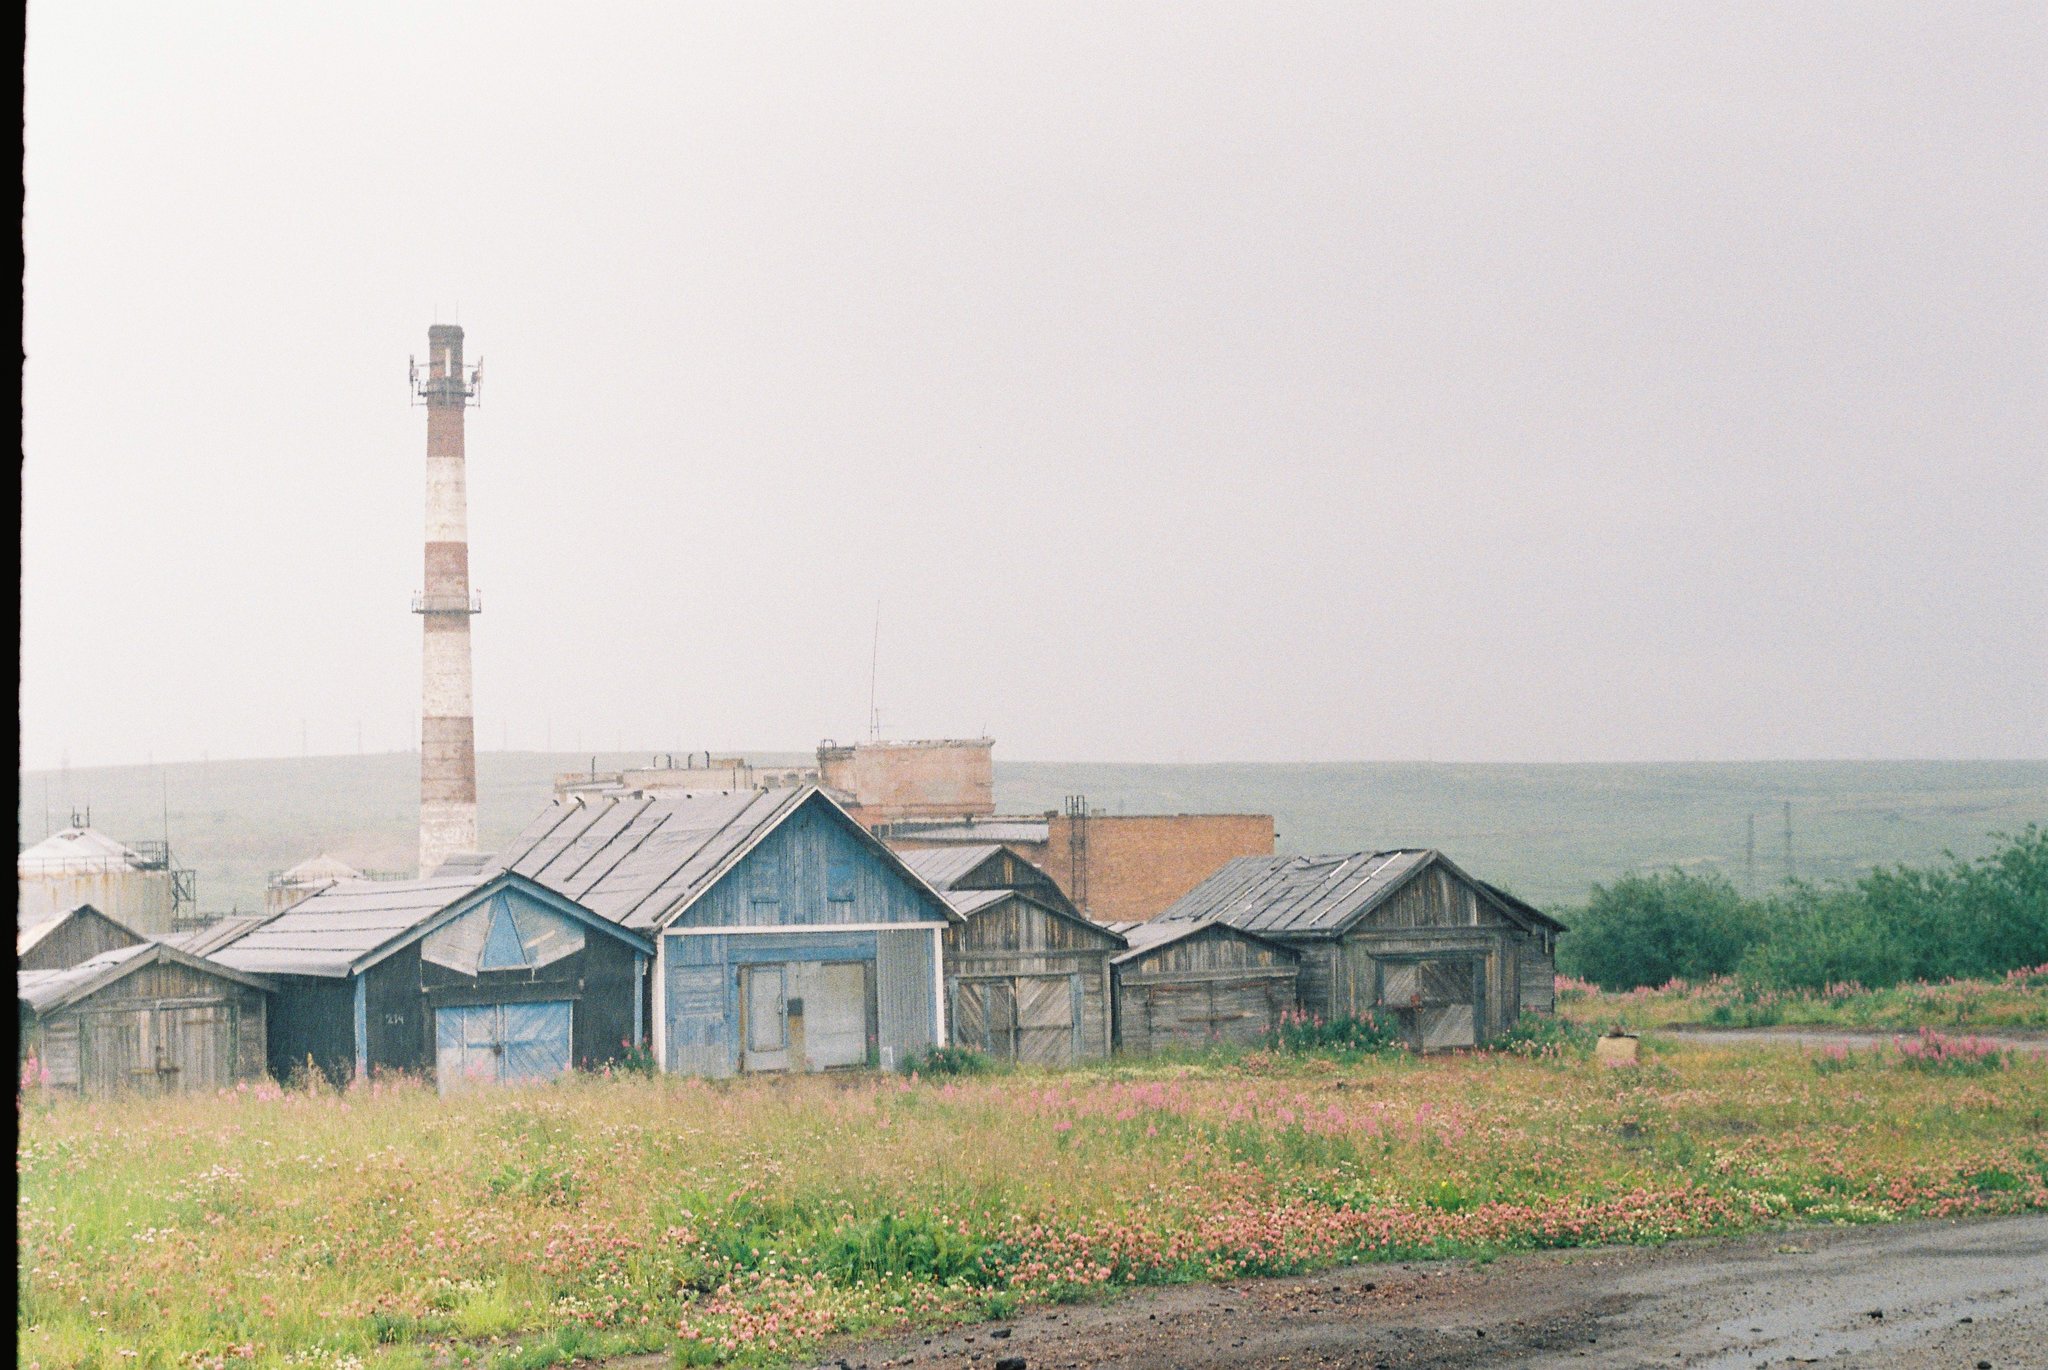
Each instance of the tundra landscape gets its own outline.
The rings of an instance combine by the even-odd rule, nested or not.
[[[2011,1214],[2048,1209],[2048,1058],[1941,1033],[1835,1052],[1651,1037],[1636,1069],[1602,1069],[1582,1028],[1539,1026],[1487,1050],[1420,1059],[1303,1025],[1271,1047],[1069,1070],[713,1082],[617,1072],[541,1087],[444,1099],[413,1079],[363,1079],[344,1089],[263,1084],[208,1097],[81,1103],[24,1097],[19,1154],[20,1359],[29,1366],[480,1366],[524,1370],[575,1360],[657,1352],[677,1365],[797,1362],[839,1337],[1010,1316],[1029,1305],[1094,1300],[1136,1286],[1294,1274],[1352,1262],[1404,1262],[1727,1235],[1785,1226]],[[2036,1014],[2048,1006],[2048,973],[2021,992]]]
[[[1909,4],[1137,0],[593,0],[570,6],[32,0],[25,25],[17,957],[17,1363],[31,1370],[1776,1370],[2045,1370],[2048,1352],[2048,316],[2048,0]]]

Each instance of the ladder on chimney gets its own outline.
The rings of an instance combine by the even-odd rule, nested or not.
[[[1088,913],[1088,830],[1089,806],[1085,795],[1068,795],[1064,802],[1064,811],[1068,821],[1069,895],[1077,909],[1084,915]]]

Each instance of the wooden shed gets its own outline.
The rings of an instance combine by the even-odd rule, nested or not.
[[[79,904],[63,913],[17,929],[17,959],[19,971],[64,970],[111,950],[140,945],[145,937],[88,904]]]
[[[407,881],[343,880],[258,923],[210,953],[220,964],[268,977],[279,990],[270,1026],[269,1066],[282,1079],[310,1064],[336,1080],[386,1069],[431,1075],[444,1093],[479,1084],[534,1081],[618,1059],[643,1034],[641,987],[652,948],[647,939],[520,875],[504,873]]]
[[[1107,1057],[1113,1048],[1111,957],[1128,946],[1123,937],[1028,892],[1005,889],[947,891],[949,899],[965,921],[945,933],[945,970],[952,1043],[1020,1064],[1051,1066]]]
[[[1074,915],[1080,912],[1052,877],[1009,846],[993,843],[952,844],[922,849],[904,849],[891,841],[890,846],[914,872],[943,893],[1000,890],[1014,890],[1028,893],[1043,905]]]
[[[1112,958],[1116,1046],[1119,1051],[1139,1054],[1170,1047],[1190,1048],[1216,1044],[1256,1045],[1266,1041],[1297,1003],[1298,955],[1284,945],[1217,920],[1164,923],[1154,920],[1112,925],[1128,941],[1128,949]]]
[[[896,1066],[945,1042],[942,935],[961,920],[942,896],[815,786],[743,791],[667,791],[574,795],[553,802],[500,857],[510,869],[560,892],[654,943],[653,1013],[655,1057],[665,1070],[706,1076]]]
[[[1438,850],[1402,850],[1309,857],[1242,858],[1231,862],[1160,916],[1159,923],[1221,921],[1290,946],[1301,955],[1300,998],[1305,1011],[1331,1019],[1376,1012],[1394,1015],[1419,1050],[1472,1046],[1513,1024],[1523,1010],[1548,1012],[1547,996],[1525,992],[1529,977],[1547,977],[1555,935],[1564,925],[1465,873]]]
[[[69,967],[17,972],[21,1054],[33,1052],[48,1072],[49,1086],[96,1097],[124,1091],[172,1093],[220,1089],[264,1073],[268,982],[261,977],[206,962],[160,943],[141,941],[111,949]]]
[[[998,1060],[1052,1066],[1107,1057],[1114,1046],[1110,957],[1127,946],[1122,937],[1082,917],[1051,877],[1008,848],[994,844],[966,844],[900,853],[907,865],[946,897],[966,923],[945,933],[946,991],[952,1044],[980,1051]]]

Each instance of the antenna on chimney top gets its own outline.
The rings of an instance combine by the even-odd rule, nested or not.
[[[876,687],[878,672],[879,644],[879,631],[881,615],[881,601],[878,596],[876,609],[871,663],[869,726],[869,741],[880,741],[881,726],[877,700]]]

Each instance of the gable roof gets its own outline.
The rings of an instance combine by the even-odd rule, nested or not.
[[[1238,929],[1282,937],[1337,937],[1431,865],[1441,865],[1496,904],[1509,920],[1526,927],[1530,921],[1517,905],[1463,871],[1436,849],[1400,849],[1389,851],[1313,856],[1237,857],[1155,918],[1157,922],[1206,921],[1222,919]]]
[[[501,889],[516,888],[555,910],[615,936],[651,955],[652,944],[537,882],[509,871],[479,877],[432,878],[410,881],[359,880],[338,882],[248,929],[211,952],[212,961],[253,972],[344,978],[361,972],[478,905]]]
[[[262,977],[195,957],[161,942],[149,941],[110,950],[72,967],[57,970],[17,972],[18,1000],[40,1015],[60,1010],[148,965],[167,961],[264,991],[274,991],[274,985]]]
[[[955,911],[965,920],[1013,898],[1027,903],[1055,917],[1106,937],[1120,946],[1128,944],[1119,924],[1114,927],[1095,922],[1040,895],[1037,891],[1024,888],[1005,887],[992,889],[946,890],[945,897]]]
[[[807,806],[819,806],[915,886],[947,921],[960,921],[944,894],[853,819],[825,792],[814,785],[739,791],[632,792],[624,794],[579,794],[552,801],[499,856],[501,866],[557,891],[624,927],[645,931],[660,929],[682,914],[773,831]]]
[[[1005,849],[997,843],[975,843],[962,845],[898,852],[899,858],[935,888],[943,892],[949,892],[983,862]]]
[[[203,958],[277,915],[266,914],[224,916],[202,927],[160,937],[156,939],[191,955]]]
[[[1115,923],[1108,926],[1126,939],[1130,950],[1111,958],[1111,965],[1123,965],[1142,958],[1172,944],[1212,929],[1220,928],[1231,934],[1273,949],[1292,961],[1298,961],[1300,953],[1284,944],[1234,926],[1221,918],[1210,917],[1166,923],[1159,919]]]
[[[56,915],[18,928],[17,941],[17,957],[24,956],[70,921],[87,916],[103,920],[138,943],[145,940],[142,935],[119,920],[102,912],[89,903],[80,903]]]
[[[1568,931],[1567,925],[1533,905],[1486,881],[1474,881],[1482,888],[1523,916],[1527,921],[1557,932]]]

